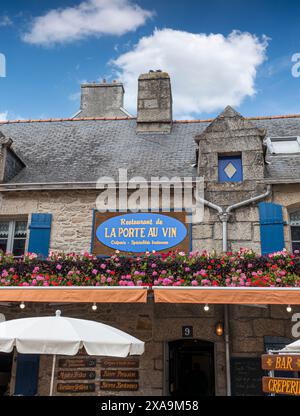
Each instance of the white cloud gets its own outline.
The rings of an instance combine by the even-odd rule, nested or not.
[[[8,111],[4,111],[6,112],[0,112],[0,121],[6,121],[8,116]]]
[[[171,78],[173,97],[173,106],[175,116],[180,118],[184,115],[187,119],[200,112],[210,112],[222,109],[227,105],[238,106],[244,98],[255,94],[255,80],[258,66],[265,60],[265,54],[268,40],[264,35],[261,39],[249,33],[234,31],[226,37],[221,34],[196,34],[170,29],[154,30],[152,35],[141,38],[132,50],[119,56],[113,63],[116,67],[118,77],[123,80],[125,87],[126,108],[132,112],[136,112],[137,79],[139,74],[153,70],[160,69],[169,73]]]
[[[13,22],[10,18],[9,16],[5,15],[4,16],[0,16],[0,27],[5,27],[10,26],[14,23]]]
[[[46,46],[61,43],[71,42],[91,36],[112,35],[122,35],[130,31],[136,30],[140,26],[144,24],[147,19],[151,17],[153,13],[143,9],[129,0],[88,0],[74,7],[55,9],[51,10],[43,16],[36,17],[33,21],[30,31],[23,35],[23,40],[28,43]]]

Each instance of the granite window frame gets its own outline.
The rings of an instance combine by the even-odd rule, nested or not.
[[[217,153],[218,161],[218,183],[240,183],[244,181],[244,177],[243,158],[242,152],[236,153]],[[226,171],[226,167],[221,166],[227,163],[227,166],[231,164],[237,171],[230,177]]]

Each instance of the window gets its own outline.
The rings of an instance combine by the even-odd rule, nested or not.
[[[8,220],[6,221],[0,221],[0,250],[7,252],[13,253],[14,256],[20,256],[24,254],[25,250],[26,239],[27,233],[27,221],[21,220]]]
[[[218,178],[219,182],[239,182],[243,180],[242,157],[241,155],[223,156],[219,155],[218,160]]]
[[[300,250],[300,211],[296,211],[298,212],[291,213],[290,216],[291,235],[292,241],[292,250]]]
[[[289,154],[300,153],[300,137],[295,136],[293,137],[271,137],[267,138],[265,142],[271,154]]]

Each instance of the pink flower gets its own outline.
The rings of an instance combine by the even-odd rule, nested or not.
[[[196,280],[192,280],[192,283],[191,281],[192,286],[198,286],[198,282]]]
[[[106,264],[102,263],[100,266],[101,269],[105,269],[106,268]]]
[[[98,271],[95,269],[93,269],[92,272],[92,274],[97,275]]]
[[[63,267],[59,264],[57,264],[56,268],[57,270],[61,270],[62,268]]]
[[[40,275],[39,274],[36,278],[36,280],[40,281],[44,280],[44,276]]]

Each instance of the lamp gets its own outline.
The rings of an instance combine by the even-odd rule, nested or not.
[[[286,308],[287,312],[290,313],[292,312],[292,308],[289,304]]]
[[[217,336],[222,336],[224,331],[223,323],[220,321],[216,324],[215,328],[215,332]]]
[[[22,301],[19,306],[20,306],[21,309],[24,309],[25,307],[25,303]]]
[[[97,304],[94,302],[92,306],[92,310],[95,311],[97,310]]]
[[[208,312],[209,310],[210,309],[208,304],[205,304],[204,309],[205,312]]]

